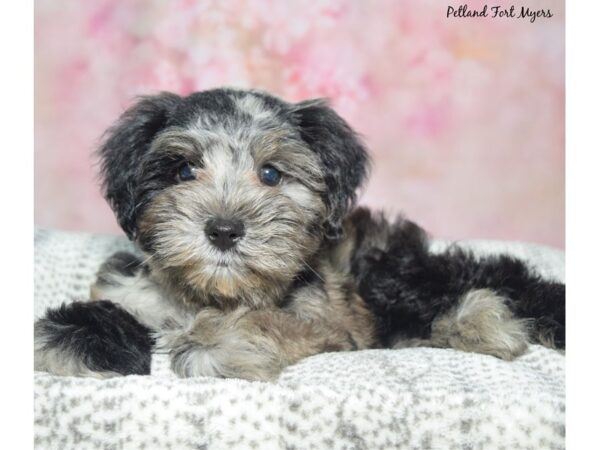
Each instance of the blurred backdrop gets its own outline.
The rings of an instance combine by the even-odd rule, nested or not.
[[[290,101],[329,96],[336,110],[360,132],[371,149],[374,166],[360,202],[393,213],[403,212],[439,238],[486,238],[527,240],[564,248],[564,1],[524,0],[524,6],[550,8],[555,17],[535,20],[446,18],[447,3],[439,0],[370,1],[334,0],[291,1],[155,0],[35,0],[35,221],[40,226],[113,233],[119,232],[112,214],[100,195],[93,152],[103,132],[137,96],[167,90],[182,94],[224,85],[265,89]],[[457,3],[479,8],[486,2],[461,0]]]

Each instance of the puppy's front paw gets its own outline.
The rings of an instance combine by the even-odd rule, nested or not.
[[[276,358],[275,344],[269,339],[261,334],[243,319],[246,309],[240,308],[239,310],[226,314],[215,309],[206,309],[199,313],[191,329],[172,332],[159,340],[164,347],[169,347],[172,369],[179,377],[190,377],[205,376],[268,381],[276,378],[282,369],[282,362]]]
[[[189,341],[183,341],[170,351],[171,363],[172,370],[181,378],[187,378],[201,376],[220,376],[218,368],[210,354],[210,350],[200,344]]]

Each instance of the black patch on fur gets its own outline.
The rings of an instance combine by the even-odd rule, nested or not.
[[[355,351],[358,350],[358,345],[350,332],[347,332],[347,337],[349,344],[350,342],[351,350]]]
[[[281,298],[278,304],[278,308],[287,308],[294,300],[298,291],[306,287],[315,286],[322,290],[324,289],[324,282],[322,276],[313,270],[307,267],[295,276],[290,287],[287,291],[287,294]]]
[[[140,323],[129,313],[112,302],[111,301],[73,302],[47,311],[45,317],[36,322],[36,331],[45,337],[47,348],[55,347],[62,351],[70,352],[84,363],[92,371],[111,371],[126,375],[145,375],[150,374],[152,348],[154,344],[150,329]]]
[[[367,152],[359,137],[341,117],[330,108],[324,100],[309,100],[293,105],[293,119],[300,129],[301,137],[319,157],[322,163],[325,184],[327,188],[324,194],[325,203],[328,207],[329,215],[325,224],[326,238],[334,240],[338,239],[343,236],[342,222],[350,208],[354,205],[356,198],[356,192],[366,177],[369,163]]]
[[[314,270],[309,268],[305,268],[304,270],[297,274],[294,278],[290,291],[294,292],[304,287],[312,285],[317,285],[321,287],[324,285],[323,278]]]
[[[105,140],[99,151],[102,163],[101,172],[103,183],[104,194],[117,217],[118,222],[130,239],[136,236],[136,219],[141,205],[136,203],[141,177],[140,163],[143,156],[148,150],[156,134],[166,127],[170,117],[181,101],[181,97],[170,93],[163,93],[155,96],[144,97],[122,115],[117,123],[107,131]]]
[[[508,305],[517,317],[534,319],[536,323],[531,338],[536,339],[538,334],[553,336],[557,348],[565,348],[565,284],[545,280],[519,260],[510,256],[502,255],[479,258],[467,251],[457,248],[451,248],[439,254],[430,254],[428,240],[425,232],[413,222],[401,219],[391,226],[384,223],[382,219],[373,218],[368,210],[359,210],[354,215],[354,221],[357,228],[357,243],[352,260],[352,272],[356,277],[359,293],[377,316],[379,333],[383,345],[390,345],[392,336],[400,334],[407,338],[429,338],[431,331],[431,324],[436,316],[450,309],[464,295],[471,290],[487,288],[508,299]],[[385,244],[383,248],[374,246],[368,236],[384,232]]]
[[[184,127],[197,121],[201,115],[207,126],[214,126],[226,119],[235,116],[238,112],[233,98],[232,91],[227,89],[216,89],[193,93],[183,99],[181,105],[175,112],[169,122],[170,126],[175,126]]]
[[[114,254],[107,260],[102,265],[99,271],[100,276],[104,273],[108,273],[113,274],[117,273],[124,276],[131,277],[135,276],[139,271],[145,268],[142,264],[142,259],[131,253],[122,251]]]

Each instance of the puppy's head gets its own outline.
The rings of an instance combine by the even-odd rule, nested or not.
[[[265,286],[282,287],[291,281],[325,240],[338,239],[342,233],[342,220],[355,199],[355,192],[365,176],[367,161],[365,149],[349,126],[321,100],[290,104],[262,92],[218,89],[182,97],[166,93],[144,98],[128,110],[108,133],[100,152],[105,195],[125,232],[149,255],[150,264],[155,270],[166,271],[185,289],[226,297],[237,297],[263,291]]]

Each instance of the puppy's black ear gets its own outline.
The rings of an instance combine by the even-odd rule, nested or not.
[[[320,158],[324,172],[324,179],[327,189],[324,195],[324,199],[328,209],[328,215],[325,225],[326,238],[331,239],[338,239],[343,236],[342,222],[349,209],[353,206],[356,200],[356,191],[360,186],[368,173],[369,159],[366,149],[358,136],[340,116],[330,108],[324,99],[304,101],[293,105],[293,115],[300,129],[301,137]]]
[[[120,118],[105,134],[104,142],[99,151],[104,194],[117,217],[118,222],[130,239],[135,238],[136,228],[136,187],[138,183],[138,169],[140,158],[148,150],[155,135],[165,127],[170,116],[181,100],[179,96],[169,93],[162,93],[155,96],[142,97],[138,102],[127,110]]]

